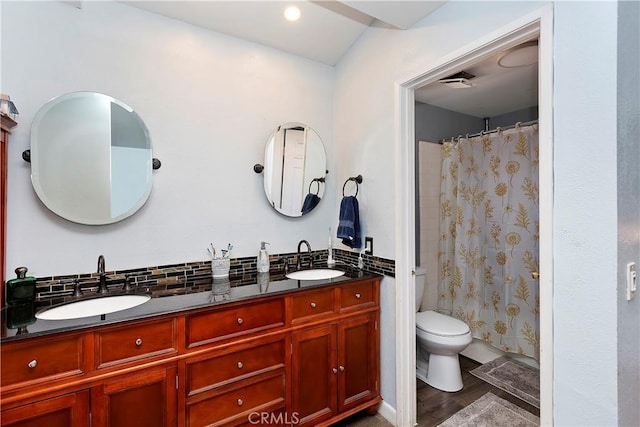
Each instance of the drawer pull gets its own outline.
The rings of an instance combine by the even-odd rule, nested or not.
[[[344,366],[339,366],[339,370],[342,372],[344,372],[345,368]]]
[[[360,299],[361,298],[361,294],[360,293],[356,293],[355,295],[356,299]]]
[[[239,317],[237,320],[237,322],[239,325],[243,324],[243,319]]]
[[[242,399],[238,399],[237,402],[238,406],[242,406],[244,402],[243,401]]]
[[[243,366],[243,362],[239,361],[238,360],[237,365],[238,369],[242,369],[244,365]]]
[[[337,368],[333,367],[335,368],[332,368],[332,370],[334,374],[337,374],[338,371]]]
[[[30,361],[27,366],[31,369],[35,368],[37,365],[37,360],[33,359],[35,360]]]
[[[141,338],[137,338],[135,342],[135,345],[138,346],[138,347],[142,345],[143,341]]]
[[[316,303],[315,302],[311,302],[310,305],[313,309],[314,308],[316,307]]]

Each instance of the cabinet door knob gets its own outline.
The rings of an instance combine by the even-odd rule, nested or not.
[[[143,341],[141,338],[137,338],[135,342],[135,345],[138,346],[138,347],[142,345]]]
[[[337,374],[338,371],[337,368],[333,367],[335,368],[332,368],[332,370],[334,374]]]
[[[243,362],[239,361],[237,363],[237,367],[240,369],[242,369],[244,365],[243,366]]]
[[[316,303],[315,302],[311,302],[310,305],[313,309],[314,308],[316,307]]]
[[[339,366],[339,370],[342,372],[344,372],[345,368],[344,366]]]
[[[238,406],[242,406],[244,402],[243,401],[242,399],[238,399],[237,402]]]
[[[356,293],[355,295],[356,299],[360,299],[361,298],[361,294],[360,293]]]
[[[35,368],[37,365],[37,360],[34,359],[29,362],[27,366],[31,369]]]
[[[243,324],[243,319],[239,317],[237,320],[237,322],[239,325]]]

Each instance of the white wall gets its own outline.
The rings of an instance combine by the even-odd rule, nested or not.
[[[558,425],[617,425],[616,328],[616,116],[616,2],[559,2],[555,5],[554,26],[554,181],[555,185],[554,226],[554,422]],[[335,143],[341,160],[340,171],[357,170],[370,179],[362,189],[367,212],[367,234],[376,238],[376,250],[383,256],[393,258],[394,254],[394,84],[431,69],[437,60],[510,22],[529,13],[546,3],[484,2],[449,2],[406,32],[371,28],[352,48],[337,66],[335,117]],[[396,287],[407,285],[396,280]]]
[[[617,4],[613,2],[556,2],[554,10],[554,285],[554,420],[557,425],[606,426],[617,425],[617,294],[616,125],[616,70]]]
[[[42,276],[95,271],[98,254],[104,254],[108,270],[208,259],[205,249],[211,241],[220,247],[234,243],[233,257],[257,255],[260,240],[269,241],[271,253],[294,252],[299,239],[308,239],[313,249],[326,247],[328,228],[336,223],[335,194],[329,190],[316,210],[302,218],[289,219],[278,214],[266,202],[261,175],[253,173],[253,164],[263,162],[264,145],[275,126],[297,120],[314,128],[326,145],[329,161],[328,186],[333,186],[337,177],[333,146],[333,106],[334,68],[113,2],[84,2],[81,10],[61,2],[2,2],[2,92],[10,94],[20,111],[19,124],[12,135],[9,150],[7,277],[13,277],[14,268],[21,265],[29,266],[29,275]],[[153,141],[154,155],[162,161],[162,168],[154,172],[153,191],[147,204],[131,218],[117,224],[97,227],[73,224],[52,214],[39,202],[30,184],[30,166],[21,159],[21,152],[29,147],[30,124],[37,110],[52,97],[74,91],[98,91],[118,98],[136,110],[148,126]]]

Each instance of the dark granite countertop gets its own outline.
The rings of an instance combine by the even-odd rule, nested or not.
[[[34,318],[37,312],[52,307],[49,301],[43,300],[30,304],[3,308],[1,317],[0,342],[3,343],[63,332],[78,331],[93,327],[122,323],[133,320],[139,320],[156,316],[215,306],[220,306],[229,303],[288,293],[301,290],[370,278],[382,277],[378,274],[341,267],[335,269],[345,271],[345,275],[333,279],[308,281],[287,279],[282,273],[268,273],[254,274],[248,281],[246,276],[238,277],[231,276],[227,279],[211,279],[211,283],[204,290],[200,287],[190,292],[188,288],[178,293],[158,294],[147,289],[141,289],[126,294],[148,294],[153,297],[144,304],[128,309],[103,315],[65,320],[45,320]],[[78,298],[68,297],[65,303],[79,300],[100,297],[94,294]],[[126,295],[120,291],[110,291],[109,296]]]

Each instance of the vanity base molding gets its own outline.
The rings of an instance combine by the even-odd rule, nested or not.
[[[5,342],[0,348],[2,363],[0,402],[3,425],[17,427],[40,425],[67,427],[110,426],[187,427],[253,425],[330,425],[360,411],[375,413],[380,401],[379,277],[369,277],[190,310],[143,319]]]

